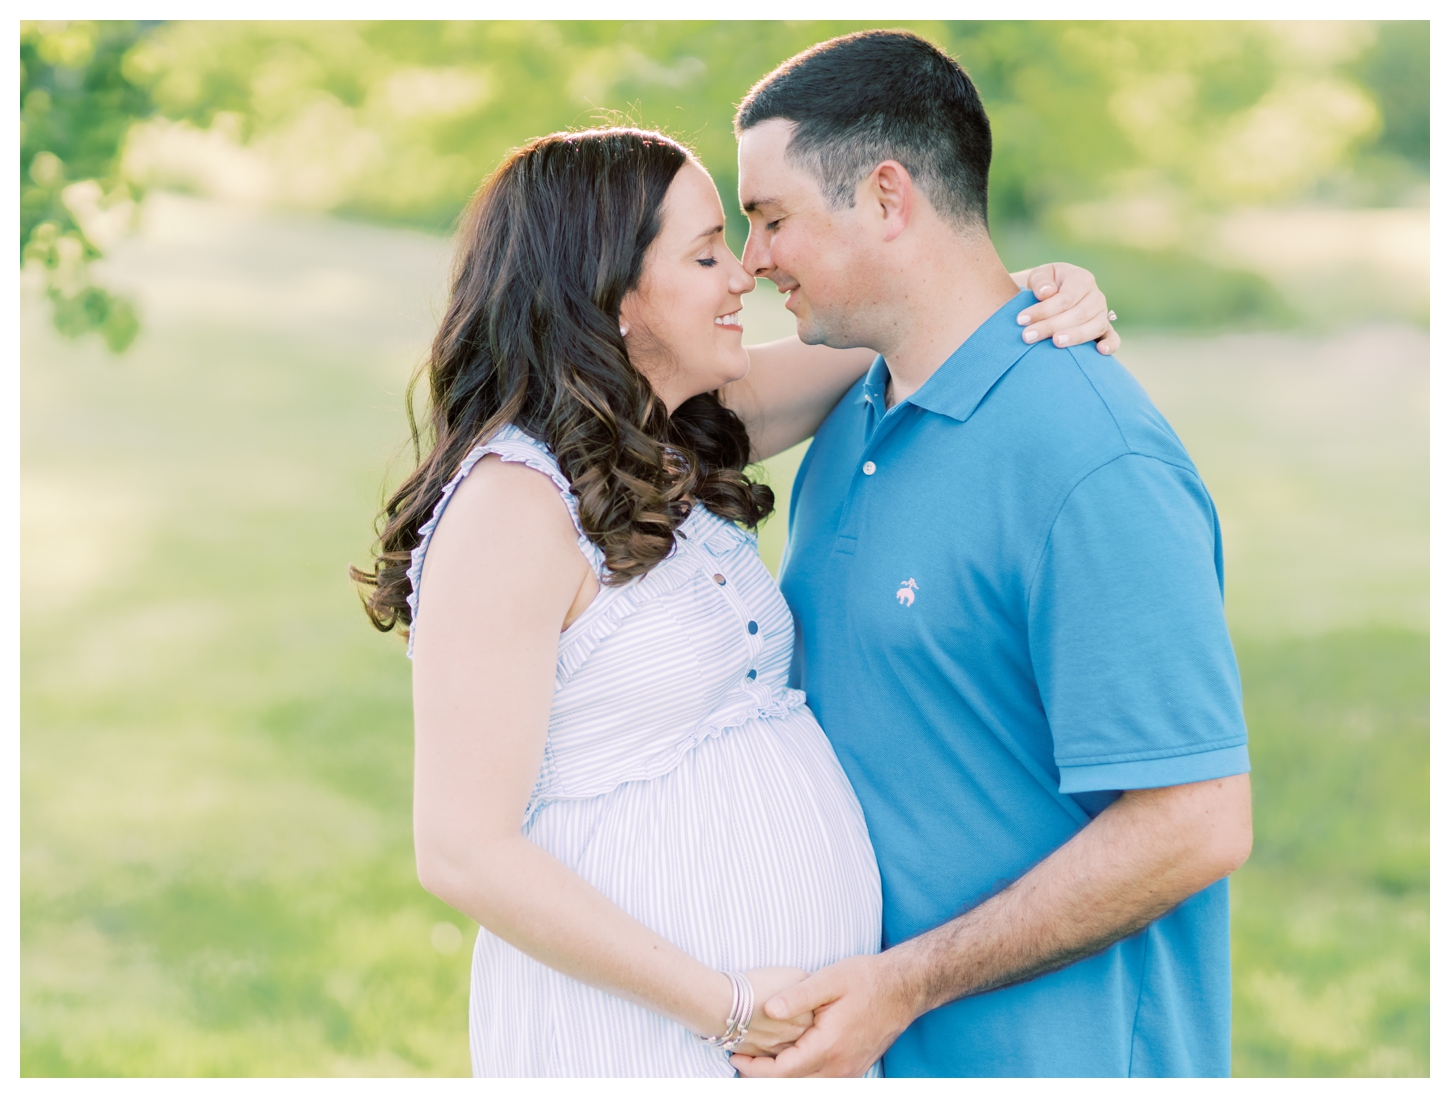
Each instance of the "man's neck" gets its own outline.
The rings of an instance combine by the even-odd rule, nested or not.
[[[900,306],[880,347],[890,374],[889,397],[892,404],[913,394],[979,326],[1020,291],[984,234],[961,240],[961,247],[931,248],[925,262],[915,265],[909,275]]]

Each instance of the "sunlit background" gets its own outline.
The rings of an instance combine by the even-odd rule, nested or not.
[[[442,301],[452,219],[504,150],[542,131],[618,118],[665,128],[695,145],[724,194],[738,248],[731,109],[754,80],[796,50],[860,23],[269,23],[22,24],[22,1072],[32,1075],[465,1074],[469,922],[421,892],[412,869],[409,672],[399,639],[369,629],[346,579],[346,563],[365,561],[381,487],[407,470],[402,390],[425,349]],[[963,60],[993,119],[992,233],[1013,266],[1064,258],[1091,266],[1124,321],[1121,356],[1181,434],[1217,501],[1225,530],[1230,621],[1241,663],[1255,777],[1256,852],[1234,879],[1234,1067],[1237,1074],[1414,1075],[1428,1072],[1428,23],[910,24]],[[793,330],[767,282],[746,308],[748,340]],[[764,468],[784,505],[799,448]],[[772,519],[760,539],[767,563],[779,561],[784,522]]]

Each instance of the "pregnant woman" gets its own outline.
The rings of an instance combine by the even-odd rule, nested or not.
[[[725,244],[722,206],[710,177],[686,149],[658,133],[613,129],[541,137],[510,156],[479,192],[465,220],[450,302],[428,364],[431,450],[388,503],[376,572],[354,574],[371,586],[367,608],[379,628],[408,625],[415,694],[415,845],[422,884],[481,925],[473,960],[470,1025],[474,1074],[496,1076],[730,1076],[729,1049],[769,1056],[798,1039],[813,1019],[771,1020],[758,1009],[771,994],[824,964],[879,949],[881,904],[877,868],[856,797],[801,693],[786,687],[794,635],[791,617],[748,532],[771,511],[772,492],[745,476],[745,464],[808,437],[873,355],[807,347],[792,339],[748,351],[741,346],[740,300],[755,284]],[[1085,274],[1061,299],[1101,298]],[[721,397],[747,413],[751,431]]]

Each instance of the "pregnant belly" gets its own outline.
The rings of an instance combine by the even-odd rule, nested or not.
[[[809,711],[803,708],[777,718],[758,718],[699,743],[670,773],[647,781],[629,782],[598,798],[547,802],[531,819],[529,837],[582,875],[620,907],[704,963],[722,970],[782,964],[812,970],[850,955],[877,951],[880,941],[881,900],[879,874],[858,803],[828,743]]]

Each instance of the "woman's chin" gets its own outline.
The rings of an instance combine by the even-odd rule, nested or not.
[[[742,347],[737,347],[733,353],[717,356],[714,361],[714,367],[707,372],[703,370],[691,371],[690,388],[694,390],[693,395],[717,391],[722,387],[742,379],[748,375],[750,367],[749,356]]]
[[[730,356],[731,361],[725,372],[726,377],[722,384],[741,380],[747,376],[750,370],[750,358],[743,346],[738,346],[736,354]]]

